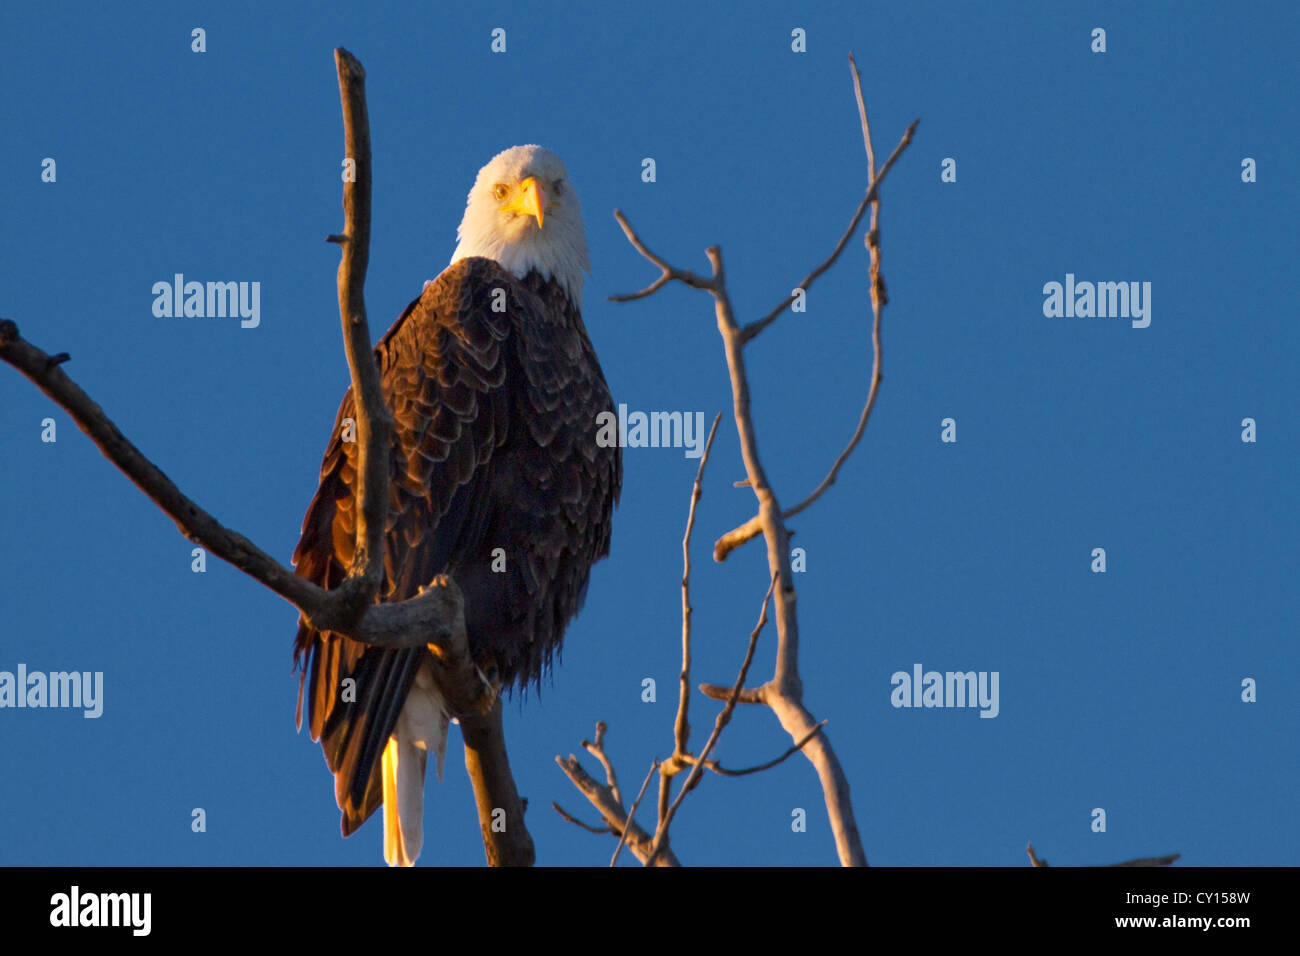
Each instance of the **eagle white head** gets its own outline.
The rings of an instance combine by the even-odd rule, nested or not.
[[[576,307],[581,308],[583,273],[591,271],[579,200],[560,158],[550,150],[537,145],[514,146],[498,154],[480,170],[468,197],[466,211],[458,229],[459,243],[450,262],[476,256],[491,258],[522,279],[532,270],[559,283]]]

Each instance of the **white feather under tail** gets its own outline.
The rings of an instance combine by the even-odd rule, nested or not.
[[[412,866],[419,855],[422,847],[423,794],[428,753],[434,752],[438,779],[442,778],[449,721],[445,702],[433,679],[430,662],[424,662],[418,673],[382,756],[382,781],[384,812],[384,857],[389,866]]]

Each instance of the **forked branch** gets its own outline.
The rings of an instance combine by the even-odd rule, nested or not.
[[[788,517],[813,503],[833,483],[841,466],[859,442],[874,403],[880,379],[880,312],[886,298],[879,270],[878,208],[880,184],[911,141],[918,123],[912,122],[881,169],[877,172],[856,65],[851,67],[867,155],[867,188],[847,228],[827,258],[798,284],[804,292],[837,262],[869,207],[873,217],[866,244],[871,252],[872,299],[875,317],[873,338],[876,354],[868,397],[854,435],[819,488],[792,512],[783,511],[769,482],[759,454],[743,349],[793,304],[795,292],[765,316],[742,327],[737,321],[728,292],[722,250],[715,245],[706,250],[713,272],[707,278],[677,267],[650,249],[620,210],[614,215],[634,249],[659,269],[659,276],[640,292],[610,297],[622,303],[648,297],[674,280],[710,294],[725,351],[732,391],[734,419],[747,478],[736,485],[751,488],[759,510],[753,521],[727,536],[714,549],[718,561],[734,546],[761,533],[766,538],[770,581],[758,627],[754,630],[739,678],[731,689],[702,684],[704,694],[727,702],[699,756],[689,753],[688,686],[691,654],[690,543],[707,449],[694,485],[684,541],[682,697],[674,727],[674,754],[660,765],[660,820],[648,857],[655,861],[666,843],[669,826],[685,795],[697,784],[704,769],[726,772],[708,757],[738,703],[761,703],[772,709],[793,741],[793,746],[778,759],[740,773],[755,772],[775,765],[795,751],[804,752],[819,774],[840,861],[845,865],[867,864],[854,816],[847,781],[826,733],[804,705],[798,669],[797,595],[790,566]],[[766,620],[768,600],[773,598],[778,639],[773,677],[759,687],[744,687],[757,636]],[[691,771],[670,803],[669,781],[688,765]]]

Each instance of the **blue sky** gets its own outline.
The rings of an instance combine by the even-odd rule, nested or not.
[[[1197,865],[1300,864],[1297,752],[1296,322],[1294,312],[1297,20],[1290,4],[998,5],[937,4],[713,6],[663,2],[622,11],[595,4],[439,9],[383,5],[156,5],[6,4],[0,14],[0,171],[5,187],[0,309],[38,347],[73,355],[66,369],[162,469],[207,510],[288,561],[346,378],[335,290],[342,134],[332,48],[345,45],[366,65],[375,175],[368,309],[376,338],[450,257],[466,193],[479,167],[505,146],[538,141],[563,156],[583,204],[593,265],[584,315],[616,400],[638,410],[730,411],[730,392],[709,299],[679,286],[632,305],[605,301],[655,277],[611,217],[621,207],[652,248],[684,267],[706,270],[703,248],[720,243],[741,321],[764,315],[830,250],[863,193],[864,158],[845,54],[856,52],[880,157],[918,116],[918,137],[885,183],[881,223],[888,290],[884,386],[862,445],[823,501],[791,523],[808,565],[797,579],[806,705],[822,720],[847,772],[869,861],[887,865],[1024,865],[1027,839],[1054,864],[1103,863],[1173,851]],[[104,712],[0,709],[0,864],[381,865],[380,817],[345,841],[320,748],[294,729],[293,608],[218,560],[192,574],[189,543],[26,379],[0,367],[0,669],[103,671]],[[506,708],[510,753],[541,865],[604,864],[614,843],[561,822],[549,803],[595,818],[555,765],[603,720],[626,791],[670,748],[680,649],[680,542],[695,464],[678,449],[628,449],[611,559],[599,565],[552,681]],[[856,423],[871,363],[864,249],[855,238],[839,266],[747,351],[761,452],[777,493],[791,505],[817,484]],[[687,864],[818,865],[836,859],[820,791],[809,763],[794,758],[757,778],[707,779],[678,814],[672,845]],[[711,540],[753,514],[729,413],[715,445],[695,534],[695,681],[731,682],[767,583],[761,544],[714,565]],[[428,786],[423,864],[480,865],[484,856],[455,731],[443,783]],[[152,284],[180,272],[194,279],[260,281],[262,321],[154,318]],[[1000,713],[891,707],[892,673],[926,669],[999,672]],[[1076,280],[1151,282],[1151,321],[1045,317],[1043,286]],[[734,767],[765,761],[790,743],[768,711],[744,709],[724,735],[718,756]],[[693,744],[702,745],[717,705],[695,698]],[[755,673],[770,673],[775,632],[762,636]],[[507,29],[507,53],[490,53],[490,30]],[[940,442],[940,421],[956,419],[957,443]],[[193,27],[206,29],[207,53],[190,52]],[[1092,28],[1106,29],[1107,52],[1090,52]],[[807,30],[807,53],[790,51],[793,28]],[[793,809],[807,809],[808,832],[791,832]],[[657,182],[641,182],[642,158],[656,159]],[[658,702],[642,702],[643,678],[658,681]],[[190,832],[193,808],[206,810],[207,832]],[[957,182],[940,182],[943,159],[956,159]],[[43,158],[56,159],[57,182],[41,182]],[[57,422],[57,443],[41,442],[44,417]],[[1242,418],[1257,421],[1257,442],[1242,442]],[[1258,182],[1242,183],[1244,157],[1256,160]],[[1257,681],[1257,703],[1240,700],[1244,678]],[[1096,547],[1106,549],[1106,573],[1089,570]]]

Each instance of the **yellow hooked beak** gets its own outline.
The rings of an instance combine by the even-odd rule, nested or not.
[[[528,177],[522,181],[516,198],[506,207],[509,211],[534,217],[539,228],[543,227],[546,207],[544,192],[534,177]]]

